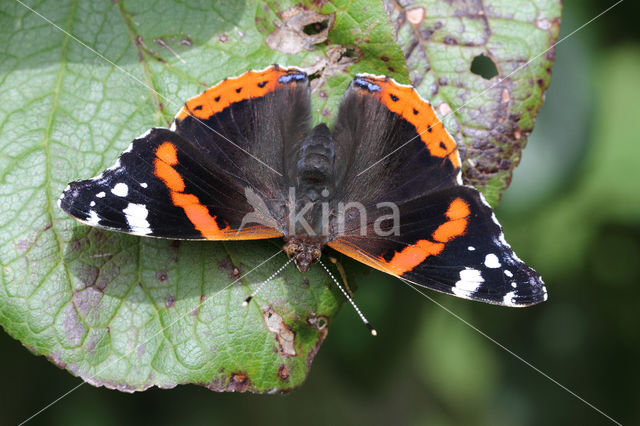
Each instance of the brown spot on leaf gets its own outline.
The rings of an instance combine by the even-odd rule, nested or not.
[[[247,373],[243,372],[232,372],[226,382],[226,385],[222,384],[218,384],[216,385],[215,380],[210,386],[210,388],[217,391],[236,392],[244,392],[254,390],[250,388],[251,383]]]
[[[228,255],[218,262],[219,269],[223,271],[227,271],[227,272],[232,280],[236,280],[241,274],[240,270],[233,264],[231,259]]]
[[[69,303],[66,307],[64,312],[63,325],[64,332],[67,344],[71,346],[77,346],[81,344],[87,330],[83,324],[79,319],[75,308],[73,304]]]
[[[192,42],[190,36],[190,34],[186,34],[184,38],[181,39],[179,43],[182,45],[189,47],[191,47],[193,43]]]
[[[74,292],[73,297],[73,301],[77,309],[78,314],[85,319],[89,313],[94,311],[98,309],[103,296],[103,292],[99,289],[94,286],[90,286],[82,290]]]
[[[424,7],[414,7],[406,10],[406,18],[409,23],[416,26],[421,24],[424,20],[425,16],[425,11]]]
[[[315,45],[326,41],[335,16],[335,14],[325,15],[306,9],[299,4],[279,14],[283,24],[266,37],[265,42],[271,49],[280,51],[286,54],[295,54],[305,50],[313,50]],[[321,25],[323,29],[319,31],[310,31],[309,28],[313,29],[316,24]]]
[[[297,354],[295,347],[295,333],[284,321],[280,315],[279,315],[270,308],[269,308],[263,312],[263,319],[269,331],[274,334],[282,355],[287,357],[296,356]]]
[[[445,102],[444,102],[437,106],[437,110],[440,115],[440,118],[443,119],[444,117],[445,116],[451,113],[452,111],[451,107]]]
[[[228,41],[229,39],[227,35],[223,33],[218,36],[218,40],[222,43],[224,43]]]
[[[145,343],[138,345],[136,353],[138,358],[142,358],[144,356],[145,352]]]
[[[502,92],[501,98],[501,102],[503,103],[507,103],[509,102],[511,98],[509,92],[505,87]]]
[[[163,282],[167,280],[168,278],[168,276],[166,272],[162,271],[158,271],[156,274],[156,278],[160,281]]]
[[[515,129],[514,134],[513,132],[513,136],[515,140],[519,140],[521,137],[521,133],[519,129]]]
[[[289,372],[287,368],[284,364],[281,364],[278,369],[278,377],[282,380],[288,380],[289,376]]]
[[[458,41],[453,37],[448,35],[447,37],[446,35],[443,41],[443,42],[448,45],[457,45],[458,43]]]
[[[176,299],[173,295],[169,295],[165,301],[165,305],[168,309],[169,308],[173,307],[176,301]]]
[[[78,278],[82,283],[84,288],[96,285],[97,280],[100,272],[99,268],[91,264],[85,263],[83,262],[78,264],[75,268],[75,273]],[[97,287],[101,292],[104,288],[100,286]]]

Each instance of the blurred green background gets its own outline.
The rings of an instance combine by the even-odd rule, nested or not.
[[[640,331],[640,135],[640,34],[637,3],[626,1],[558,46],[550,89],[521,163],[497,213],[516,252],[543,275],[551,295],[547,303],[523,310],[500,308],[430,293],[432,297],[622,424],[640,424]],[[427,299],[392,278],[373,272],[359,280],[358,303],[379,331],[378,338],[370,337],[353,311],[345,306],[335,321],[304,385],[289,395],[218,394],[196,386],[181,386],[171,390],[154,389],[131,395],[85,385],[30,422],[34,424],[73,425],[152,424],[337,424],[467,425],[610,424],[606,418]],[[0,355],[4,384],[1,419],[9,425],[20,422],[81,382],[40,357],[34,357],[18,342],[0,332]],[[566,35],[615,2],[565,0],[561,35]]]

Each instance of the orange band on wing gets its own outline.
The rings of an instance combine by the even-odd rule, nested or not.
[[[368,76],[359,76],[358,78],[366,80],[380,87],[380,91],[368,92],[378,97],[383,104],[391,111],[399,115],[414,126],[431,155],[449,159],[455,168],[460,168],[460,161],[456,143],[447,132],[430,104],[423,100],[412,87],[399,85],[389,78]]]
[[[374,256],[359,250],[353,245],[339,239],[328,243],[330,247],[372,267],[394,275],[401,276],[422,263],[430,256],[439,255],[444,249],[445,243],[465,234],[469,219],[470,211],[469,204],[461,198],[456,198],[451,202],[445,215],[449,220],[438,227],[431,235],[431,240],[427,239],[419,240],[415,243],[395,252],[391,260],[387,261],[381,256]]]
[[[156,157],[154,160],[154,174],[163,181],[170,191],[170,194],[173,204],[183,209],[188,218],[197,230],[207,239],[220,239],[224,234],[223,230],[227,228],[221,229],[216,221],[216,217],[211,216],[206,206],[202,205],[196,195],[184,193],[185,187],[184,181],[181,176],[172,166],[178,164],[177,151],[175,145],[169,142],[163,142],[156,150]]]
[[[217,216],[211,216],[207,207],[201,203],[197,196],[184,192],[185,184],[183,179],[173,166],[178,165],[177,148],[172,142],[163,142],[156,150],[156,157],[154,161],[154,175],[163,181],[170,191],[171,199],[174,205],[183,209],[188,219],[204,238],[214,240],[272,238],[282,236],[282,233],[274,229],[263,226],[257,226],[249,227],[237,232],[227,226],[221,229],[216,220]]]
[[[176,117],[176,120],[182,120],[190,115],[200,119],[207,119],[226,108],[230,105],[237,102],[248,99],[261,97],[275,90],[283,84],[277,80],[284,75],[295,73],[301,73],[301,71],[295,68],[282,68],[277,66],[273,66],[263,71],[249,71],[243,74],[238,77],[226,79],[215,86],[192,98],[187,101]]]

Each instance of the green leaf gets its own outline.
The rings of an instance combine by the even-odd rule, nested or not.
[[[180,2],[45,0],[28,4],[61,28],[57,28],[17,2],[4,2],[0,16],[0,157],[0,324],[6,331],[33,351],[92,384],[127,391],[143,390],[151,386],[171,387],[181,383],[198,383],[215,390],[283,392],[302,383],[343,299],[320,268],[315,267],[304,277],[291,265],[245,309],[240,304],[253,288],[277,269],[286,259],[278,242],[215,243],[181,242],[140,238],[91,229],[76,223],[56,207],[56,200],[69,181],[90,177],[112,164],[129,142],[152,126],[167,125],[185,100],[224,78],[274,63],[302,66],[315,73],[313,100],[318,117],[331,117],[348,82],[356,71],[384,72],[406,82],[401,49],[391,40],[392,30],[381,3],[338,0],[324,4],[320,14],[311,2],[295,10],[290,1]],[[287,54],[266,44],[268,37],[304,10],[312,12],[311,21],[333,20],[327,41],[292,29],[289,42],[304,46],[296,54]],[[85,46],[62,31],[74,34]]]
[[[398,42],[406,57],[411,80],[421,95],[432,103],[459,146],[463,162],[463,176],[465,183],[476,186],[493,206],[497,204],[504,189],[509,185],[513,170],[518,164],[528,136],[532,130],[537,113],[544,100],[544,92],[549,85],[554,56],[552,46],[559,35],[561,0],[485,0],[481,2],[422,0],[403,2],[385,0],[387,9],[394,24]],[[485,73],[496,67],[498,74],[489,79],[490,75]]]

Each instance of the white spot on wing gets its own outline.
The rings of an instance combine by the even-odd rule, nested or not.
[[[103,191],[102,191],[96,194],[97,199],[98,198],[104,198],[106,195],[107,194]]]
[[[122,197],[126,197],[128,193],[128,187],[126,184],[122,183],[117,183],[111,190],[112,193],[117,196]]]
[[[514,288],[517,288],[517,283],[515,282],[511,282],[511,286]]]
[[[90,204],[91,207],[93,207],[97,204],[96,203],[95,201],[91,201]]]
[[[100,219],[96,212],[92,210],[90,210],[89,213],[89,218],[87,218],[85,222],[89,225],[94,226],[98,226],[100,221]]]
[[[170,130],[173,131],[175,131],[177,127],[176,128],[176,124],[175,120],[171,123],[170,128]]]
[[[471,246],[469,246],[468,249],[470,251],[475,251],[475,247]]]
[[[480,271],[475,269],[470,268],[466,268],[460,272],[460,280],[455,283],[455,287],[452,288],[453,293],[459,296],[464,297],[468,297],[468,293],[477,291],[477,290],[484,281]]]
[[[127,222],[130,228],[132,233],[138,235],[146,235],[152,232],[150,228],[150,223],[146,220],[148,215],[148,211],[145,205],[141,204],[129,203],[127,207],[123,211],[126,217]]]
[[[501,264],[498,258],[495,254],[491,253],[488,253],[485,258],[484,265],[488,268],[498,268],[502,265]]]
[[[513,277],[513,273],[509,270],[505,269],[504,272],[504,274],[508,277]]]
[[[514,301],[515,295],[516,297],[516,292],[514,291],[513,291],[506,293],[503,299],[503,304],[507,306],[517,306],[517,305]]]
[[[140,183],[140,186],[143,188],[147,188],[148,186],[148,184],[144,182]]]

